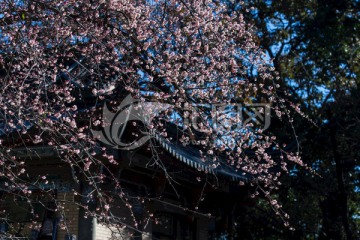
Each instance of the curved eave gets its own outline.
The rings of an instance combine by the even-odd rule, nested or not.
[[[192,154],[187,151],[192,150],[192,153],[194,153],[194,150],[188,147],[180,147],[166,140],[162,137],[156,134],[155,133],[155,138],[157,142],[161,145],[161,147],[165,150],[172,156],[176,159],[185,164],[191,167],[201,171],[215,175],[222,175],[228,177],[232,181],[242,181],[247,182],[249,181],[248,177],[244,176],[239,172],[232,168],[228,166],[220,166],[213,168],[204,163],[200,156],[196,154]]]

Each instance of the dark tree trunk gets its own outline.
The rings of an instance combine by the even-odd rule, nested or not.
[[[352,240],[353,236],[350,227],[348,213],[348,198],[345,185],[344,176],[344,164],[342,159],[338,151],[337,134],[337,124],[335,116],[330,116],[330,136],[332,152],[335,162],[336,166],[336,177],[338,185],[339,192],[338,203],[339,208],[343,226],[348,240]]]

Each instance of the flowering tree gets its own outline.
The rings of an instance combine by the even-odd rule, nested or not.
[[[46,175],[31,180],[27,174],[27,163],[13,154],[15,148],[35,146],[52,146],[63,161],[76,170],[74,176],[75,181],[82,180],[93,187],[93,195],[98,198],[98,209],[90,212],[106,220],[110,215],[112,196],[104,193],[99,186],[103,178],[101,174],[90,170],[90,166],[102,166],[108,168],[116,190],[113,194],[126,201],[119,182],[107,164],[117,165],[121,159],[114,159],[90,131],[94,128],[98,131],[108,126],[97,107],[107,103],[114,112],[125,97],[124,91],[141,103],[156,102],[167,105],[165,109],[146,108],[143,113],[149,116],[142,132],[151,135],[161,136],[169,141],[173,138],[166,128],[169,124],[175,124],[181,130],[181,138],[175,139],[186,145],[195,146],[203,156],[203,163],[211,169],[226,165],[249,176],[252,182],[270,201],[276,212],[281,212],[279,203],[270,198],[270,190],[278,188],[280,172],[287,172],[287,160],[303,165],[297,153],[288,152],[277,143],[275,137],[267,134],[259,127],[234,114],[234,104],[271,103],[278,118],[288,118],[289,113],[282,108],[282,100],[276,96],[276,75],[267,56],[256,44],[256,38],[251,27],[243,20],[242,16],[229,13],[221,2],[208,0],[174,1],[170,0],[150,1],[92,1],[88,0],[80,1],[59,0],[53,1],[34,0],[10,1],[0,1],[0,69],[1,73],[0,120],[0,163],[3,170],[1,174],[4,184],[2,190],[30,198],[32,188],[47,181]],[[275,150],[279,154],[275,160],[271,155]],[[150,148],[156,143],[149,141]],[[157,164],[163,166],[158,158]]]

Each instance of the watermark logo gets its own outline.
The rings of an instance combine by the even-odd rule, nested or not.
[[[155,131],[150,131],[153,126],[153,120],[161,113],[170,109],[174,109],[174,105],[158,102],[142,102],[128,95],[122,102],[118,108],[118,111],[114,113],[109,110],[106,104],[104,104],[102,113],[103,129],[99,131],[95,130],[91,130],[92,134],[101,142],[114,148],[126,150],[133,150],[143,145],[155,135]],[[177,110],[172,112],[174,113],[168,117],[170,122],[172,117],[175,123],[181,117],[180,125],[185,128],[190,127],[194,130],[201,133],[235,131],[240,131],[250,126],[256,129],[266,130],[270,125],[270,113],[271,107],[269,103],[254,103],[250,104],[217,104],[211,105],[207,104],[197,105],[195,104],[190,107]],[[144,131],[140,131],[141,136],[135,140],[130,142],[123,142],[123,138],[128,122],[134,122],[136,121],[141,122],[145,128]]]
[[[271,115],[271,105],[268,103],[251,103],[253,104],[248,104],[244,105],[243,110],[243,115],[244,113],[243,120],[244,118],[243,124],[246,125],[249,123],[253,123],[258,126],[262,126],[261,127],[260,129],[264,131],[264,130],[268,129],[270,125]]]
[[[199,132],[210,133],[208,132],[240,131],[245,129],[243,128],[253,127],[253,129],[259,129],[263,130],[269,129],[271,117],[271,105],[268,103],[258,103],[244,104],[234,103],[231,104],[196,105],[187,111],[192,113],[187,114],[188,118],[186,120],[187,125],[191,125],[192,128]],[[207,111],[211,113],[205,116]],[[206,121],[208,127],[204,127]],[[210,109],[209,111],[203,110],[204,109]]]
[[[169,105],[167,104],[155,102],[142,102],[138,100],[131,97],[129,94],[122,102],[118,108],[118,112],[114,113],[109,110],[106,104],[104,104],[103,109],[102,117],[103,123],[103,128],[101,131],[91,130],[92,134],[99,140],[104,143],[114,148],[128,150],[132,150],[137,148],[141,146],[147,142],[152,136],[149,131],[139,131],[142,135],[141,137],[131,142],[123,142],[123,136],[128,122],[133,121],[138,121],[143,123],[147,127],[151,126],[152,116],[161,111],[169,107]]]

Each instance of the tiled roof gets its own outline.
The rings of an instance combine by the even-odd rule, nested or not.
[[[220,164],[215,167],[207,163],[213,160],[206,156],[201,156],[199,150],[193,147],[189,146],[184,146],[178,142],[171,142],[158,135],[155,135],[155,138],[160,145],[165,150],[170,154],[176,159],[180,161],[189,166],[204,172],[210,173],[216,175],[222,175],[227,177],[233,181],[248,181],[249,179],[243,172],[225,164],[224,165],[225,159],[220,159],[216,161]]]

